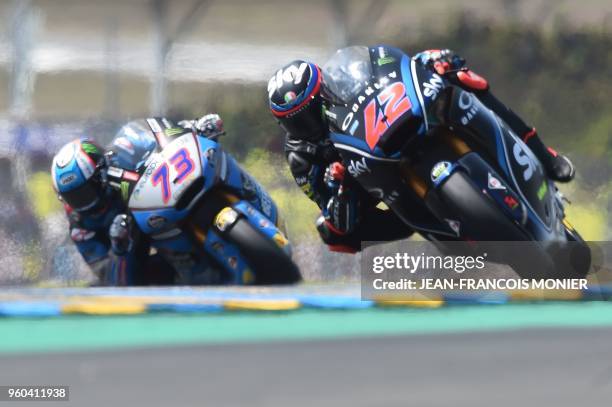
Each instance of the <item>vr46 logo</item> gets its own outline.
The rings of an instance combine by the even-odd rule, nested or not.
[[[377,97],[371,100],[364,110],[366,141],[369,147],[373,150],[381,137],[390,126],[405,113],[411,109],[411,105],[410,101],[406,96],[406,90],[405,85],[401,82],[395,82],[380,92]],[[384,113],[380,108],[377,113],[377,105],[384,109]]]

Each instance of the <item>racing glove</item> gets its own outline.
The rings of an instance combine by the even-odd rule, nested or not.
[[[416,56],[423,64],[432,68],[439,74],[442,75],[451,70],[458,70],[464,67],[466,60],[455,53],[455,52],[449,49],[444,49],[442,50],[427,50],[420,53]]]
[[[335,162],[327,167],[324,177],[324,180],[333,193],[323,210],[323,215],[328,226],[332,232],[341,235],[347,234],[353,231],[357,224],[359,209],[359,202],[350,188],[346,184],[344,176],[345,172],[344,166],[339,162]]]
[[[486,79],[480,76],[465,66],[466,60],[451,50],[447,49],[441,50],[429,50],[419,53],[416,57],[423,64],[433,70],[438,74],[444,76],[452,82],[465,88],[471,91],[488,91],[489,85]]]
[[[212,113],[204,116],[196,120],[183,120],[178,123],[183,128],[192,130],[203,136],[216,141],[221,136],[226,134],[223,127],[223,122],[219,115]]]
[[[133,226],[132,218],[126,214],[119,214],[114,217],[109,229],[109,236],[113,253],[118,256],[123,256],[127,254],[132,250],[134,243],[131,234]]]
[[[204,116],[196,121],[194,127],[197,132],[202,135],[206,137],[215,141],[221,136],[225,134],[223,126],[223,122],[218,114],[213,113]]]
[[[328,187],[335,191],[339,188],[344,180],[345,168],[342,163],[338,162],[334,162],[326,168],[324,176],[324,180]]]

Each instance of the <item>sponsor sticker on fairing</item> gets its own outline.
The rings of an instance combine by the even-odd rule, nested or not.
[[[507,188],[501,183],[502,182],[490,173],[488,173],[488,187],[491,189],[505,190]]]
[[[456,235],[458,238],[460,235],[460,222],[456,220],[449,219],[445,219],[445,220],[451,229]]]
[[[238,213],[230,207],[226,207],[221,210],[215,218],[214,221],[215,225],[219,231],[224,232],[227,228],[235,223],[238,217]]]
[[[449,175],[449,170],[451,166],[451,163],[447,161],[441,161],[434,165],[434,166],[431,171],[431,179],[434,183],[440,180],[444,177]]]
[[[165,217],[157,215],[152,215],[154,216],[149,217],[147,221],[148,226],[154,229],[157,229],[162,227],[166,224],[167,220]]]
[[[431,99],[435,99],[440,91],[443,87],[443,80],[438,74],[434,73],[428,82],[422,82],[423,90],[423,95]]]
[[[367,172],[367,173],[371,173],[370,167],[369,169],[366,159],[362,156],[361,160],[355,161],[356,160],[351,160],[349,164],[348,169],[349,173],[355,178],[356,178],[362,175]]]

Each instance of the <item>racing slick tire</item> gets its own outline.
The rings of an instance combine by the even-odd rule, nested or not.
[[[251,269],[255,276],[255,285],[293,284],[298,282],[302,279],[298,268],[289,255],[278,246],[273,240],[266,237],[252,226],[246,219],[241,217],[225,232],[224,236],[231,242],[237,245],[242,255]]]
[[[471,241],[480,242],[500,242],[533,241],[526,232],[508,218],[492,199],[481,192],[465,172],[457,171],[450,176],[438,190],[439,197],[445,206],[462,224],[462,235]],[[485,243],[489,261],[496,261],[508,264],[523,278],[550,278],[555,272],[553,260],[541,245],[534,241],[534,244],[507,244]]]

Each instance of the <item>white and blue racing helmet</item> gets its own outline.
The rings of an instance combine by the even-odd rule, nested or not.
[[[86,212],[97,208],[101,203],[104,193],[100,169],[104,162],[103,149],[90,139],[82,138],[73,141],[63,146],[55,156],[52,163],[51,172],[54,188],[59,195],[60,199],[72,209],[78,212]]]

